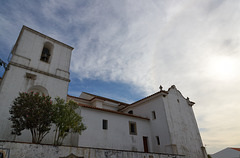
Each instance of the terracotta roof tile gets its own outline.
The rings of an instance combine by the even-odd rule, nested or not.
[[[240,148],[230,148],[238,151],[240,151]]]

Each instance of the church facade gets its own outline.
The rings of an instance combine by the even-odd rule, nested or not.
[[[79,97],[67,95],[68,91],[70,61],[73,48],[52,38],[40,33],[25,26],[24,25],[12,51],[12,57],[9,63],[9,70],[6,71],[0,83],[0,119],[1,125],[0,136],[0,140],[16,141],[31,142],[30,131],[24,131],[22,135],[18,137],[11,135],[11,123],[8,119],[10,106],[13,100],[17,97],[19,92],[28,92],[33,91],[49,95],[53,98],[58,96],[67,100],[73,100],[77,102],[80,107],[76,110],[83,118],[83,123],[88,127],[81,135],[75,134],[68,136],[64,143],[66,145],[95,148],[109,149],[150,153],[159,153],[179,155],[188,158],[206,158],[207,154],[203,145],[192,107],[195,103],[183,96],[179,90],[173,85],[167,90],[160,89],[160,91],[131,104],[121,102],[111,99],[84,92]],[[44,143],[52,143],[53,134],[50,132],[44,140]]]

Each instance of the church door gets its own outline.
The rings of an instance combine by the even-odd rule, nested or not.
[[[148,152],[148,137],[143,137],[143,140],[144,152]]]

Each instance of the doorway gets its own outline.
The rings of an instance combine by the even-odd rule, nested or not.
[[[143,140],[144,152],[148,152],[148,137],[143,136]]]

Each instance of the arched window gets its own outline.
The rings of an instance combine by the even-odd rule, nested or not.
[[[127,112],[129,113],[127,114],[133,114],[133,111],[131,110]]]
[[[41,56],[40,60],[48,63],[50,62],[50,58],[52,54],[53,45],[51,43],[47,42],[43,45],[45,46],[43,47]]]

